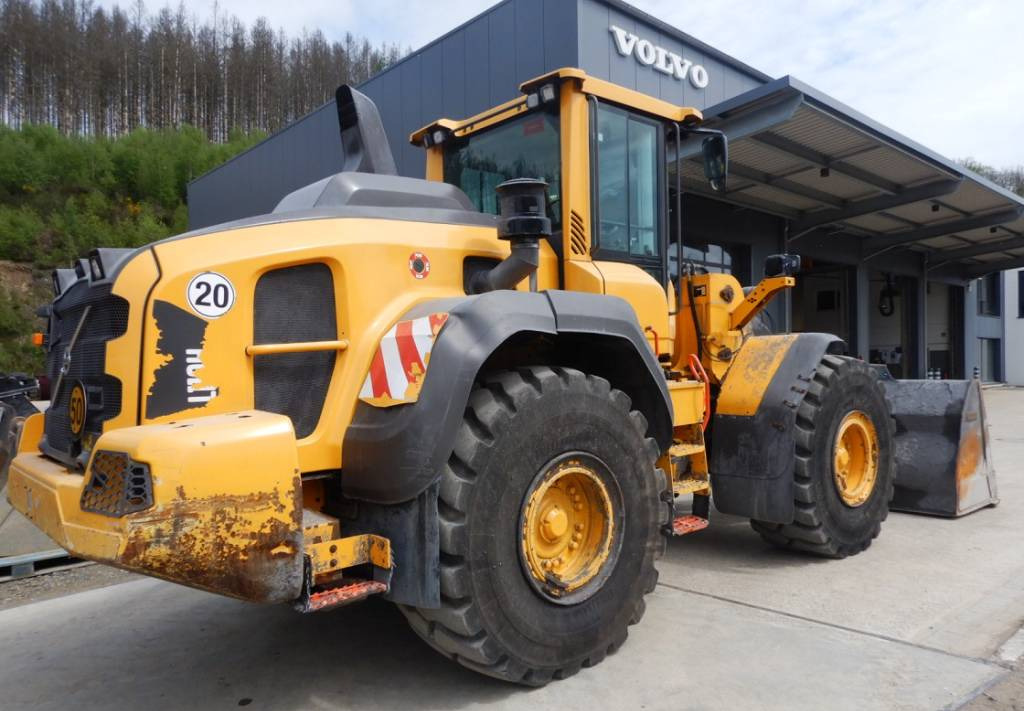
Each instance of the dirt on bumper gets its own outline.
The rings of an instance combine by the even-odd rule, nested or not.
[[[54,540],[75,555],[206,590],[256,602],[288,602],[300,595],[303,573],[303,544],[301,526],[301,488],[293,429],[288,418],[257,411],[199,418],[182,425],[150,425],[109,432],[99,440],[94,451],[126,452],[133,462],[146,463],[152,476],[152,506],[137,512],[115,516],[81,509],[82,488],[90,484],[92,472],[74,473],[38,453],[32,438],[42,423],[27,421],[18,453],[11,463],[8,496],[12,504]]]

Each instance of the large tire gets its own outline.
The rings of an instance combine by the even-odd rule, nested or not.
[[[661,531],[669,517],[667,476],[655,465],[659,447],[648,436],[644,415],[631,410],[630,399],[603,379],[568,368],[531,367],[489,374],[472,392],[454,450],[443,473],[440,486],[441,608],[433,609],[401,607],[414,630],[433,648],[470,669],[509,681],[535,686],[576,673],[581,667],[595,665],[626,641],[628,625],[638,622],[645,610],[643,596],[654,589],[658,576],[653,563],[664,551],[665,539]],[[582,599],[556,601],[542,593],[524,561],[521,517],[527,497],[552,461],[568,456],[592,457],[603,463],[608,485],[616,490],[623,511],[616,547]]]
[[[752,527],[767,541],[777,546],[833,558],[841,558],[864,551],[879,534],[882,522],[886,519],[893,494],[895,426],[886,402],[882,385],[869,366],[860,360],[826,354],[820,363],[797,412],[795,431],[796,448],[795,469],[795,517],[793,523],[781,524],[752,520]],[[855,506],[845,502],[834,475],[834,458],[837,433],[844,419],[858,412],[868,417],[877,437],[877,475],[867,499]]]

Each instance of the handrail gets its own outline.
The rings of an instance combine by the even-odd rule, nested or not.
[[[346,350],[350,344],[347,340],[342,340],[264,344],[255,344],[246,346],[245,351],[248,356],[283,354],[289,353],[334,351]]]

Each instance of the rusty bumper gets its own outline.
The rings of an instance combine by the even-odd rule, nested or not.
[[[85,475],[69,470],[39,453],[37,445],[42,434],[42,415],[32,416],[24,424],[16,455],[10,463],[8,498],[12,504],[59,544],[74,555],[214,592],[256,602],[283,602],[295,600],[303,589],[303,551],[301,488],[294,431],[288,417],[256,411],[191,419],[183,422],[126,428],[104,434],[96,444]]]

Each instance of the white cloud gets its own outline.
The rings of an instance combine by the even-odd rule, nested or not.
[[[935,151],[952,158],[971,156],[995,166],[1024,164],[1024,70],[1020,31],[1024,24],[1024,4],[1016,0],[974,0],[968,4],[955,0],[873,0],[866,2],[776,0],[770,4],[756,0],[723,0],[713,3],[684,5],[667,0],[641,0],[637,4],[649,13],[775,77],[790,74]]]
[[[1024,2],[1014,0],[888,0],[722,0],[700,3],[682,3],[677,0],[632,0],[641,9],[771,75],[793,75],[914,140],[953,159],[972,156],[997,167],[1024,164],[1024,66],[1020,35],[1024,22]],[[291,33],[319,27],[330,39],[350,31],[373,40],[418,48],[493,5],[496,0],[461,0],[457,3],[422,0],[368,2],[315,0],[283,4],[275,0],[220,0],[219,7],[249,23],[261,16]],[[187,8],[201,17],[212,15],[213,0],[186,1]]]

